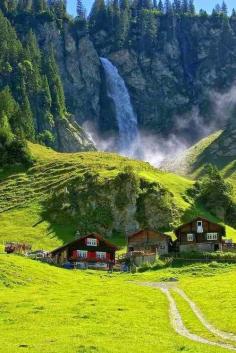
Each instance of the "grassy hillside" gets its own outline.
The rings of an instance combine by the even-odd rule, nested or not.
[[[160,171],[143,162],[130,160],[115,154],[99,152],[92,152],[73,154],[61,154],[39,145],[29,144],[30,149],[36,161],[35,165],[31,168],[27,170],[15,169],[0,170],[0,219],[1,223],[0,232],[0,241],[26,241],[32,244],[34,248],[41,248],[50,249],[72,239],[77,229],[77,220],[72,222],[64,216],[54,221],[48,217],[45,211],[45,206],[52,193],[64,191],[72,183],[80,185],[82,176],[89,171],[90,172],[98,175],[98,185],[102,186],[106,182],[113,179],[118,173],[128,167],[131,167],[137,176],[145,179],[148,183],[157,182],[167,189],[171,193],[176,204],[183,211],[183,219],[188,219],[197,214],[203,214],[215,220],[211,215],[207,214],[203,207],[192,205],[187,196],[187,190],[192,186],[193,181],[176,175]],[[116,236],[113,240],[120,245],[123,243],[121,234],[121,238]],[[234,236],[235,232],[229,228],[228,237]]]
[[[18,353],[23,351],[29,353],[126,353],[130,352],[147,353],[159,352],[168,353],[186,352],[195,353],[222,353],[228,351],[221,348],[199,344],[184,338],[174,332],[169,319],[168,302],[161,290],[139,286],[136,282],[149,281],[157,281],[172,276],[179,277],[179,286],[185,289],[190,296],[195,300],[213,323],[224,329],[236,333],[235,289],[233,285],[236,281],[236,271],[233,265],[223,265],[216,269],[208,265],[198,265],[181,268],[175,268],[142,274],[130,275],[113,274],[112,276],[97,271],[68,271],[43,264],[21,257],[0,254],[0,288],[1,314],[0,327],[1,331],[0,340],[0,353]],[[185,312],[184,308],[180,308],[182,316],[188,321],[190,314]],[[225,304],[230,297],[230,307]]]
[[[235,199],[236,197],[236,155],[229,151],[229,147],[234,148],[232,145],[232,137],[229,141],[230,131],[225,130],[225,131],[220,130],[199,141],[198,143],[186,151],[185,153],[177,162],[173,164],[172,168],[167,168],[174,170],[181,175],[190,176],[195,179],[202,175],[203,173],[204,166],[209,163],[217,166],[222,173],[225,178],[230,180],[235,188]],[[231,144],[228,142],[231,141]]]

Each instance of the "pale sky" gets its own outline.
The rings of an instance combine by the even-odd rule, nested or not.
[[[216,3],[220,3],[221,5],[222,1],[220,0],[195,0],[195,5],[198,10],[201,8],[205,9],[209,12],[210,11],[211,12]],[[76,4],[76,0],[67,0],[68,6],[68,11],[72,14],[74,15],[75,14]],[[236,1],[234,0],[226,0],[226,2],[230,11],[231,11],[234,6],[236,9]],[[83,0],[84,5],[86,8],[88,13],[89,11],[93,2],[93,0]]]

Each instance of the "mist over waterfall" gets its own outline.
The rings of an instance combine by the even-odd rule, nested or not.
[[[104,69],[106,81],[107,89],[107,94],[109,98],[111,98],[114,103],[119,132],[119,136],[118,151],[123,154],[133,156],[138,154],[137,148],[139,136],[138,127],[137,117],[133,109],[130,98],[128,90],[123,79],[120,75],[117,68],[106,58],[100,58],[102,64]]]

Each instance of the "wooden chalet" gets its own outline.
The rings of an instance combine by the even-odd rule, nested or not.
[[[168,254],[172,241],[171,237],[165,234],[158,231],[146,230],[141,230],[133,234],[128,237],[128,252],[145,251],[143,252],[156,254],[163,255]]]
[[[222,239],[225,235],[225,227],[219,224],[212,222],[205,218],[201,217],[198,217],[187,223],[180,226],[174,231],[177,238],[177,247],[180,252],[198,251],[211,252],[215,251],[222,250],[223,239]]]
[[[107,269],[110,264],[115,264],[115,253],[118,249],[116,246],[105,239],[101,235],[94,233],[92,233],[64,245],[52,251],[50,255],[54,263],[61,265],[70,264],[79,268],[96,268]]]

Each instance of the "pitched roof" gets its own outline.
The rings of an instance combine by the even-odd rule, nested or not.
[[[96,233],[92,233],[87,235],[76,239],[72,241],[67,243],[62,246],[55,249],[50,252],[52,254],[59,252],[65,249],[69,246],[75,244],[79,241],[87,238],[92,236],[99,240],[104,242],[107,246],[114,249],[114,250],[118,250],[118,247],[107,240],[100,235]]]
[[[159,231],[155,231],[150,229],[143,229],[141,230],[140,230],[134,233],[129,235],[128,238],[129,239],[133,237],[137,236],[143,232],[151,232],[155,233],[159,235],[163,238],[169,238],[170,241],[172,239],[171,236],[168,235]]]
[[[214,225],[216,225],[220,227],[220,229],[221,227],[224,234],[225,232],[225,226],[222,225],[218,223],[213,222],[206,218],[199,216],[197,217],[196,217],[190,221],[181,225],[174,230],[174,233],[178,232],[181,228],[190,224],[199,220],[207,221],[208,222]]]

